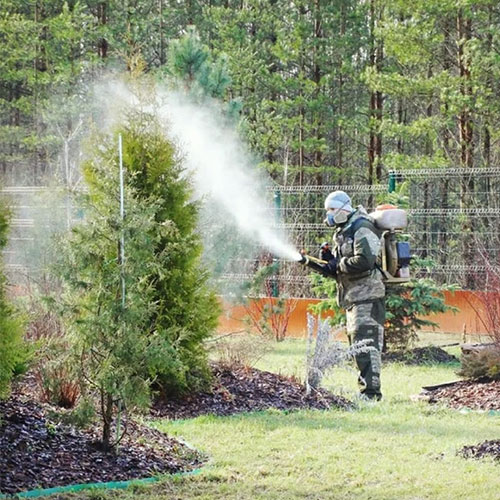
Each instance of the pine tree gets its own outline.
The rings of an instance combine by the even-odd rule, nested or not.
[[[167,75],[174,80],[174,84],[180,86],[193,96],[199,94],[206,97],[223,98],[226,90],[231,81],[225,55],[215,56],[208,47],[201,42],[199,33],[191,26],[184,36],[171,42],[168,63],[166,67]]]

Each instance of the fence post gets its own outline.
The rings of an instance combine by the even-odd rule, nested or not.
[[[275,214],[275,220],[278,225],[281,218],[281,194],[279,190],[275,190],[274,194]],[[272,297],[279,297],[279,280],[277,277],[272,279]],[[280,268],[279,261],[275,256],[273,259],[273,274],[279,275],[279,270]]]
[[[391,193],[395,191],[396,185],[396,175],[394,171],[390,171],[389,173],[388,188],[388,192]]]

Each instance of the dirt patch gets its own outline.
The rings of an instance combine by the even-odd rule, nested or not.
[[[462,448],[459,452],[459,454],[466,458],[470,458],[479,459],[487,457],[491,457],[500,462],[500,440],[490,440],[475,446],[466,446]]]
[[[382,353],[382,360],[385,362],[400,362],[409,365],[423,365],[430,364],[459,362],[459,359],[455,356],[450,354],[443,349],[437,346],[426,346],[424,347],[415,348],[408,351],[401,351]]]
[[[133,421],[128,423],[129,432],[122,442],[119,455],[100,450],[97,444],[97,433],[95,429],[84,432],[56,423],[48,418],[43,407],[32,401],[23,401],[14,394],[11,398],[0,403],[0,484],[0,492],[9,494],[26,490],[85,483],[116,481],[148,477],[157,473],[168,473],[191,470],[197,467],[203,460],[202,456],[176,440],[168,438],[164,433],[141,426]]]
[[[213,365],[214,382],[211,390],[193,395],[181,400],[156,400],[150,413],[156,417],[166,417],[174,419],[185,418],[190,418],[206,414],[212,414],[221,416],[273,408],[281,410],[291,410],[307,408],[322,409],[336,408],[347,409],[352,408],[352,404],[347,400],[322,389],[306,397],[304,385],[291,378],[252,368],[240,367],[229,368],[221,365]]]
[[[476,381],[465,380],[443,385],[442,387],[428,388],[422,395],[431,403],[443,403],[453,408],[461,409],[466,408],[477,410],[500,410],[500,380],[493,381],[488,379],[484,379]]]

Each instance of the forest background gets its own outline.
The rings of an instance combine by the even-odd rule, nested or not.
[[[159,76],[180,73],[189,81],[208,79],[204,63],[211,60],[210,82],[203,82],[211,95],[231,103],[242,135],[261,166],[281,186],[386,184],[389,170],[466,168],[496,168],[500,152],[500,7],[496,0],[307,0],[189,1],[149,0],[108,1],[0,0],[0,172],[4,185],[42,185],[55,178],[71,189],[76,181],[81,137],[86,133],[91,106],[89,88],[105,74],[144,72]],[[425,208],[440,206],[478,207],[473,176],[462,178],[457,201],[448,200],[447,182],[440,183],[437,198],[425,200]],[[462,241],[458,249],[461,263],[475,260],[473,243]],[[465,234],[472,231],[473,220],[466,217],[455,222],[455,229]],[[174,51],[173,47],[187,32],[195,42]],[[437,244],[445,248],[450,240],[440,239]],[[473,285],[473,275],[465,284]]]

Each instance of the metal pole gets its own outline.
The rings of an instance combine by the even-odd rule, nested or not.
[[[395,191],[396,187],[396,175],[394,172],[390,172],[389,175],[388,192],[391,193]]]
[[[119,171],[120,193],[120,217],[123,225],[125,212],[124,211],[124,178],[123,165],[122,142],[122,137],[120,133],[118,138],[119,142]],[[125,309],[125,283],[124,262],[125,258],[124,245],[124,231],[122,226],[120,238],[120,264],[121,268],[120,275],[121,273],[122,296],[122,308]]]
[[[275,214],[275,219],[278,224],[281,218],[281,194],[279,190],[276,190],[274,194]],[[279,297],[279,278],[274,278],[272,282],[272,297]],[[273,261],[273,274],[279,275],[280,266],[278,259],[274,258]]]
[[[125,257],[124,246],[124,234],[123,223],[125,214],[124,207],[124,176],[123,165],[122,142],[122,136],[120,133],[118,137],[119,161],[119,173],[120,195],[120,218],[122,222],[122,227],[121,229],[119,250],[121,286],[122,311],[125,311],[125,294],[126,290],[125,283],[124,261]],[[120,437],[121,425],[122,402],[119,398],[117,406],[116,441],[116,452],[118,452],[118,444]],[[124,322],[121,328],[125,328]]]

